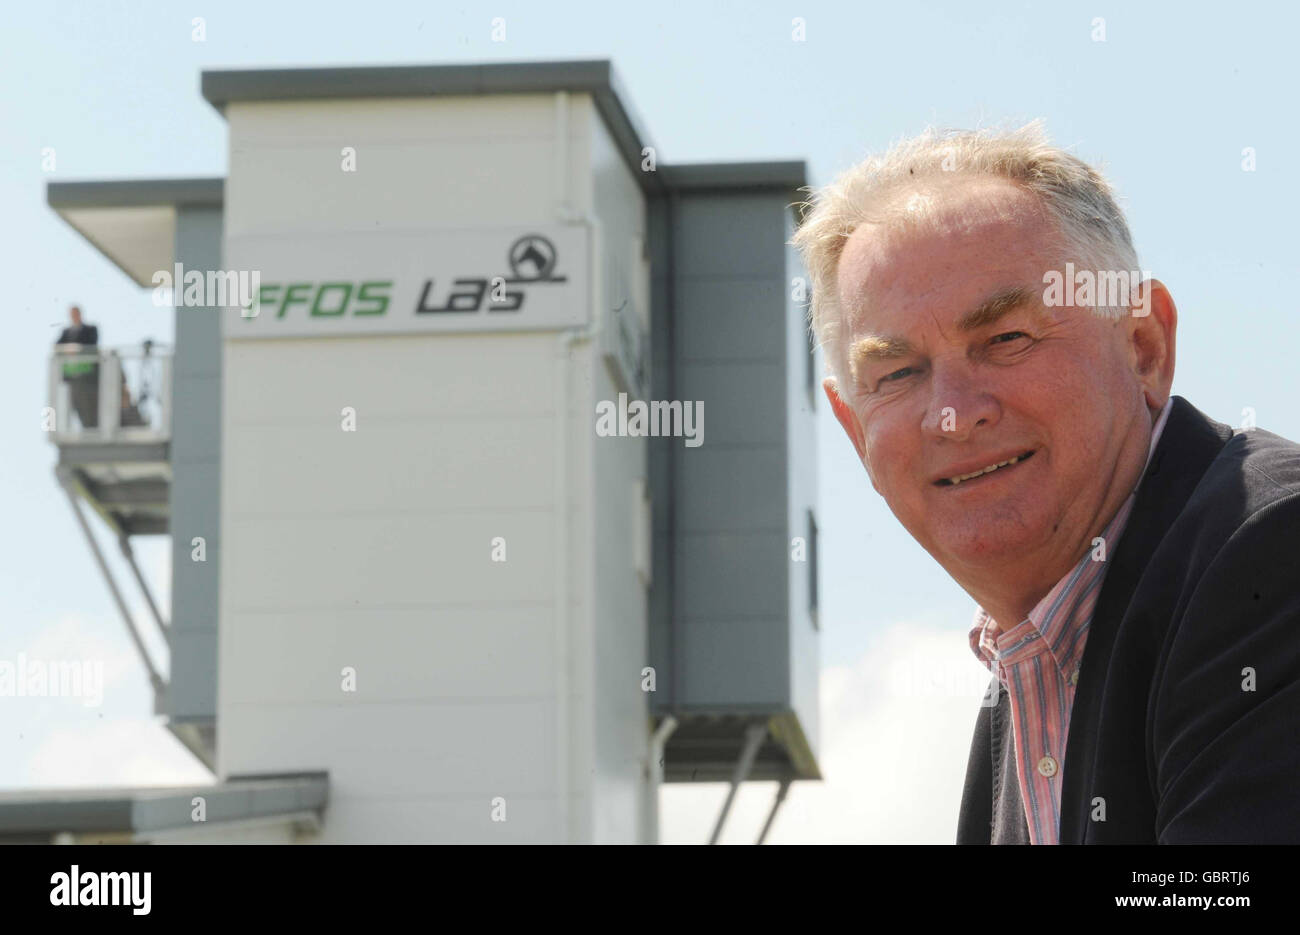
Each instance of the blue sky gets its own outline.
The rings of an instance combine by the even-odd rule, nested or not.
[[[800,3],[698,3],[685,7],[596,3],[175,4],[138,2],[24,4],[8,9],[0,44],[0,247],[9,283],[0,406],[0,496],[7,535],[0,537],[0,656],[101,653],[110,683],[104,706],[53,705],[36,714],[0,706],[0,786],[169,782],[205,777],[150,716],[150,700],[119,619],[52,475],[55,453],[39,430],[46,353],[71,301],[80,302],[110,344],[170,338],[170,316],[45,207],[45,183],[51,179],[223,175],[226,169],[225,124],[197,92],[204,68],[465,62],[569,58],[610,58],[662,162],[804,159],[817,186],[864,155],[929,124],[970,127],[1043,118],[1054,140],[1102,166],[1122,194],[1142,264],[1169,285],[1180,310],[1175,391],[1218,420],[1238,425],[1247,406],[1263,428],[1300,439],[1294,343],[1297,286],[1290,207],[1297,204],[1294,9],[1183,3]],[[963,642],[973,603],[896,522],[872,487],[825,404],[819,412],[823,546],[823,759],[827,783],[794,788],[772,840],[950,840],[978,690],[965,697],[966,675],[980,683],[980,671]],[[724,791],[713,787],[665,792],[664,839],[701,840]],[[753,839],[772,787],[756,783],[740,796],[727,839]],[[141,550],[146,572],[163,584],[169,565],[163,539]],[[956,673],[912,697],[899,687],[917,671]],[[491,42],[491,19],[505,17],[506,42]],[[206,19],[206,41],[191,40],[193,16]],[[806,42],[790,40],[795,16],[806,22]],[[56,171],[42,171],[42,150],[55,149]],[[1245,147],[1255,149],[1256,171],[1242,171]],[[1101,17],[1106,41],[1093,41]]]

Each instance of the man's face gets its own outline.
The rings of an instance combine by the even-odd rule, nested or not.
[[[923,222],[905,226],[861,225],[847,241],[838,270],[838,291],[849,363],[839,394],[845,408],[837,414],[856,443],[873,485],[912,536],[947,569],[969,571],[1066,554],[1089,542],[1098,518],[1118,506],[1115,485],[1122,450],[1149,418],[1131,362],[1123,324],[1102,319],[1086,308],[1044,307],[1044,272],[1062,268],[1060,235],[1032,195],[1006,182],[980,178],[902,196],[903,203],[939,205]],[[1028,459],[953,486],[945,479],[1028,454]],[[870,336],[902,339],[874,349],[862,342]],[[984,323],[959,320],[982,308]]]
[[[74,306],[70,308],[70,318],[71,322],[74,327],[78,327],[82,324],[81,312],[79,307]]]

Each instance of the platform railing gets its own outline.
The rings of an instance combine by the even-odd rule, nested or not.
[[[155,442],[169,440],[171,427],[172,351],[169,347],[148,342],[138,346],[113,348],[75,344],[57,344],[48,363],[48,398],[53,417],[52,440],[56,443]]]

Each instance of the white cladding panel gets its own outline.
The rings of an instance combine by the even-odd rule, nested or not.
[[[556,555],[555,498],[557,427],[553,386],[562,373],[552,334],[227,342],[223,488],[223,553],[219,683],[220,773],[328,769],[331,779],[331,816],[355,803],[408,799],[407,820],[371,840],[447,840],[423,804],[464,812],[450,827],[470,828],[500,795],[511,809],[529,801],[553,822],[537,821],[538,840],[556,839],[558,691],[576,693],[568,716],[590,704],[576,684],[562,688],[555,623],[556,575],[580,573]],[[568,496],[578,498],[586,467],[573,459]],[[346,822],[327,821],[323,840],[349,840]],[[569,614],[580,618],[586,603],[571,584]],[[344,430],[343,406],[355,411],[355,431]],[[500,541],[506,561],[493,561],[493,543]],[[355,691],[343,691],[344,676],[355,673]],[[575,538],[566,555],[584,547]]]
[[[592,373],[597,351],[581,342],[562,358],[554,331],[473,334],[348,335],[224,341],[222,515],[218,714],[219,775],[326,769],[332,786],[321,841],[591,840],[595,768],[593,606]],[[551,96],[229,105],[232,173],[227,188],[227,247],[244,263],[259,260],[253,245],[300,234],[305,244],[336,230],[533,229],[552,222],[562,201],[585,213],[590,207],[588,99],[572,97],[567,145],[555,146],[556,114]],[[324,282],[347,260],[322,246],[315,268],[295,267]],[[358,172],[340,172],[340,151],[355,148]],[[497,798],[504,800],[507,822],[491,821]],[[627,813],[624,838],[635,839],[636,814]],[[494,545],[504,545],[506,561],[494,561]],[[617,837],[607,816],[602,837]],[[643,739],[645,720],[631,724]]]
[[[361,230],[386,227],[409,229],[462,225],[470,228],[553,220],[562,179],[580,212],[588,209],[580,195],[588,185],[589,122],[596,118],[589,96],[569,95],[570,125],[564,147],[557,145],[555,105],[550,95],[503,95],[448,98],[383,100],[369,99],[289,102],[235,102],[226,107],[231,139],[230,174],[225,188],[227,238],[284,231]]]
[[[594,686],[599,703],[594,713],[593,840],[598,843],[621,843],[636,839],[627,827],[627,816],[638,816],[643,840],[657,841],[657,786],[649,780],[648,744],[649,698],[641,688],[641,671],[649,665],[647,589],[636,572],[637,536],[648,553],[650,524],[640,525],[639,483],[647,479],[647,441],[641,437],[598,437],[588,428],[593,454],[594,542]],[[640,337],[649,323],[649,275],[643,249],[646,239],[646,212],[643,193],[601,121],[594,121],[591,147],[593,203],[602,236],[599,308],[606,314],[601,345],[604,365],[595,366],[591,387],[592,405],[601,400],[616,402],[625,385],[616,383],[612,372],[628,377],[636,367],[619,367],[637,355],[605,355],[630,328],[638,334],[634,344],[644,350]]]

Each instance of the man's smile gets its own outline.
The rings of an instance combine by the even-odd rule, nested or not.
[[[983,466],[963,473],[957,472],[944,476],[933,482],[935,486],[946,488],[964,487],[978,483],[982,485],[994,475],[1004,475],[1034,455],[1036,449],[1030,449],[1000,461],[992,461]]]

